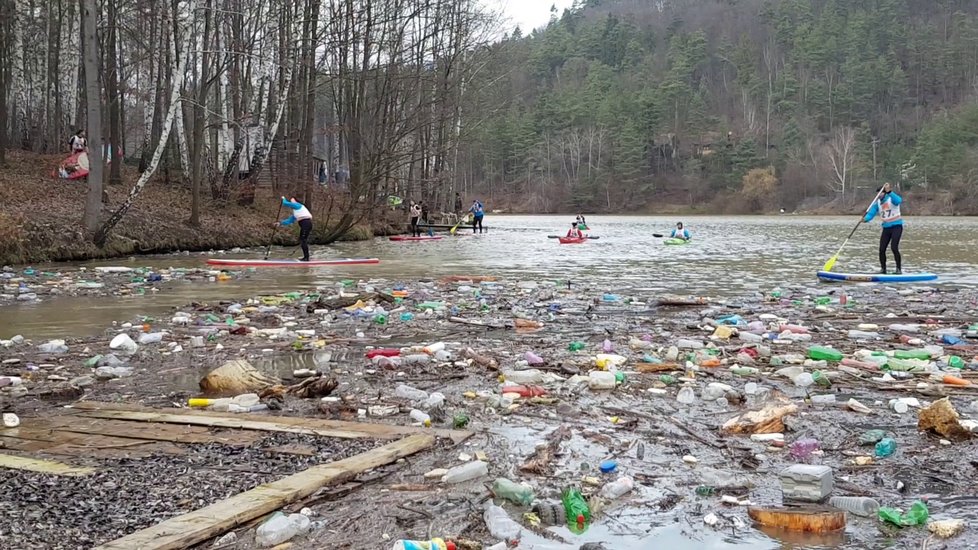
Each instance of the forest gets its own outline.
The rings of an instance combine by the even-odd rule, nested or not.
[[[582,210],[655,212],[666,204],[738,213],[847,206],[860,197],[867,202],[881,182],[889,181],[928,200],[936,213],[978,212],[978,3],[966,0],[582,0],[561,15],[553,11],[549,26],[526,33],[518,28],[492,47],[477,96],[469,99],[467,118],[481,123],[466,136],[462,179],[500,202],[532,211]]]
[[[86,128],[91,162],[83,224],[95,243],[104,242],[147,185],[187,188],[192,200],[173,209],[191,227],[199,226],[201,211],[244,207],[280,194],[296,196],[327,216],[329,242],[385,210],[392,197],[427,201],[434,211],[452,210],[455,193],[483,200],[489,210],[533,212],[657,212],[667,208],[703,212],[757,213],[787,210],[838,212],[869,196],[884,180],[916,195],[936,213],[955,214],[978,212],[978,3],[966,0],[581,0],[537,30],[515,28],[474,0],[0,0],[0,166],[9,150],[66,155],[70,135]],[[106,200],[112,193],[126,198],[117,204]]]

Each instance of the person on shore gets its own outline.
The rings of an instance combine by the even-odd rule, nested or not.
[[[688,241],[691,239],[691,235],[689,231],[684,228],[683,222],[678,222],[675,229],[671,232],[671,238],[685,240],[683,241]]]
[[[484,214],[484,207],[482,203],[476,199],[468,211],[472,214],[472,223],[473,233],[476,233],[476,227],[481,235],[483,231],[483,226],[482,226]]]
[[[578,221],[572,222],[571,227],[567,232],[566,237],[571,238],[584,238],[584,234],[580,227],[579,219]]]
[[[459,193],[456,193],[455,200],[455,214],[461,215],[463,211],[463,202],[461,197]]]
[[[87,141],[85,129],[80,129],[75,134],[70,137],[68,142],[72,153],[79,153],[85,151],[87,147]]]
[[[410,215],[411,235],[413,237],[420,237],[421,235],[419,226],[419,222],[422,212],[421,205],[411,200],[409,210]]]
[[[895,260],[897,274],[902,274],[902,258],[899,247],[903,231],[903,223],[901,212],[902,197],[893,191],[890,183],[886,182],[880,189],[876,200],[867,212],[863,220],[864,224],[870,222],[879,214],[882,222],[882,231],[879,246],[879,260],[881,268],[880,273],[887,274],[887,259],[886,250],[889,245]]]
[[[303,256],[300,260],[306,262],[310,261],[310,256],[308,242],[313,226],[311,212],[294,198],[288,199],[282,195],[282,205],[293,209],[293,214],[288,218],[274,224],[278,226],[287,226],[297,222],[300,228],[299,238]]]

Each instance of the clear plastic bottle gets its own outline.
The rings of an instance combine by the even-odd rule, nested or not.
[[[409,414],[410,418],[415,421],[427,427],[431,426],[431,420],[430,416],[426,413],[420,410],[416,409],[412,409]]]
[[[814,379],[812,373],[803,372],[793,378],[794,384],[799,387],[808,387],[814,384]]]
[[[544,374],[543,372],[537,369],[529,369],[525,370],[506,370],[502,373],[505,380],[517,384],[538,384],[543,382]]]
[[[418,389],[412,387],[404,384],[400,384],[395,388],[394,397],[402,399],[406,399],[417,402],[427,400],[429,396],[428,392]]]
[[[614,372],[602,371],[595,370],[590,372],[588,382],[590,388],[596,390],[610,390],[616,388],[616,377]]]
[[[621,497],[634,489],[634,483],[631,477],[623,476],[616,480],[608,483],[603,486],[600,492],[600,496],[607,499],[613,500]]]
[[[828,504],[834,507],[854,514],[859,516],[868,517],[875,516],[880,508],[879,504],[874,498],[855,496],[834,496],[829,499]]]
[[[431,361],[431,357],[426,354],[410,354],[412,355],[401,356],[402,364],[406,365],[419,364],[427,364]]]
[[[300,514],[291,514],[287,516],[281,513],[276,513],[273,517],[259,527],[256,534],[256,541],[260,547],[269,547],[276,546],[285,542],[300,534],[304,533],[309,530],[311,522],[307,516]]]
[[[442,482],[447,483],[460,483],[488,475],[488,464],[482,461],[476,460],[450,469],[442,478]]]
[[[520,524],[511,519],[503,508],[490,504],[484,512],[484,518],[488,531],[494,538],[508,540],[518,539],[520,535],[522,528]]]

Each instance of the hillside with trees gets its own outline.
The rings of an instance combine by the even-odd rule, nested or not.
[[[467,119],[481,123],[466,135],[461,177],[496,203],[541,212],[577,208],[607,211],[656,211],[664,205],[701,206],[715,211],[752,212],[824,206],[833,209],[872,197],[872,190],[887,179],[927,201],[936,213],[975,212],[978,201],[978,2],[951,0],[584,0],[562,14],[553,13],[548,27],[525,34],[518,28],[490,49]]]

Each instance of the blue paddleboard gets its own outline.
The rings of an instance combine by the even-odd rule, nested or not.
[[[912,282],[920,282],[938,280],[938,275],[930,273],[879,274],[836,273],[835,272],[819,271],[816,276],[821,280],[841,282],[870,282],[889,283]]]

